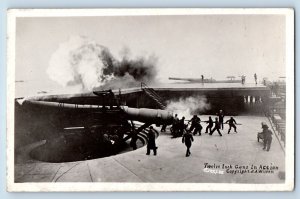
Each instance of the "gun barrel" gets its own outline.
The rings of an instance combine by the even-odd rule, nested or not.
[[[131,120],[134,120],[146,123],[165,124],[172,124],[173,118],[173,113],[169,111],[157,109],[139,108],[133,108],[125,106],[121,107]]]
[[[127,115],[128,119],[142,122],[146,123],[157,124],[166,124],[168,125],[172,123],[173,119],[173,113],[169,111],[157,109],[141,108],[133,108],[126,106],[118,106],[120,107],[115,106],[113,107],[97,105],[89,104],[80,104],[62,103],[45,101],[25,100],[22,105],[22,106],[26,107],[30,109],[43,110],[49,110],[47,111],[56,110],[69,110],[90,112],[97,111],[101,111],[105,110],[108,111],[111,109],[115,110],[120,110],[120,115],[123,112]]]

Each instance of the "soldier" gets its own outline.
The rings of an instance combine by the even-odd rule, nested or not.
[[[263,78],[263,85],[266,86],[267,84],[267,79],[265,78]]]
[[[157,156],[157,149],[155,141],[155,134],[154,130],[152,126],[151,125],[148,133],[148,138],[147,151],[146,155],[150,155],[150,150],[153,150],[155,156],[156,154]]]
[[[267,125],[263,125],[263,135],[264,141],[263,139],[264,143],[264,147],[263,150],[269,151],[271,146],[272,140],[272,131],[269,130]]]
[[[256,73],[254,74],[255,84],[257,84],[257,74]]]
[[[185,143],[186,147],[187,147],[186,156],[187,157],[191,155],[190,149],[193,141],[194,141],[193,137],[191,133],[191,131],[190,133],[189,131],[185,133],[182,138],[182,143]]]
[[[166,129],[167,125],[165,124],[163,124],[161,130],[161,132],[166,132]]]
[[[224,123],[228,123],[229,125],[228,135],[230,133],[232,126],[234,128],[234,132],[236,132],[237,133],[235,124],[237,124],[234,118],[233,117],[229,117],[231,118]]]
[[[213,125],[213,121],[211,117],[212,116],[209,116],[209,120],[204,122],[208,123],[208,126],[206,128],[206,132],[204,133],[208,133],[208,129],[210,134],[211,133]]]
[[[224,114],[222,110],[220,110],[218,114],[220,126],[223,131],[224,125],[223,126],[224,119]]]
[[[174,138],[175,137],[176,137],[178,133],[179,129],[178,127],[179,125],[179,119],[177,114],[175,114],[173,121],[172,127],[170,128],[172,128],[171,132]]]
[[[182,136],[184,132],[185,128],[185,122],[184,124],[185,118],[186,117],[182,117],[182,118],[179,122],[179,135],[177,136]]]
[[[132,133],[132,137],[130,143],[130,145],[133,149],[134,150],[138,149],[137,148],[137,144],[136,144],[138,137],[137,133],[134,129],[131,133]]]
[[[245,84],[245,80],[246,76],[242,75],[241,78],[242,80],[242,84]]]
[[[216,116],[215,120],[214,124],[215,122],[215,127],[214,128],[209,135],[212,135],[216,129],[221,137],[222,135],[220,131],[220,124],[217,117]]]
[[[175,114],[174,119],[175,124],[179,119],[177,114]]]
[[[193,135],[196,135],[198,131],[200,136],[201,136],[202,125],[200,124],[201,120],[197,115],[194,115],[192,119],[190,121],[189,119],[189,124],[191,121],[191,126],[189,130],[191,133],[193,130]]]

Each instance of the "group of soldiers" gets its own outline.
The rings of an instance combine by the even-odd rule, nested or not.
[[[202,121],[196,114],[186,123],[185,116],[179,119],[177,113],[175,115],[171,129],[171,131],[173,138],[182,137],[182,141],[187,147],[186,153],[186,157],[191,155],[190,149],[194,140],[193,135],[199,134],[201,137],[201,132],[203,128],[200,122],[204,122],[208,124],[206,127],[205,133],[209,133],[211,136],[216,130],[221,137],[222,133],[219,131],[224,129],[224,124],[229,124],[228,135],[232,129],[237,133],[237,124],[236,120],[232,117],[225,122],[224,121],[225,116],[222,110],[221,110],[217,113],[214,122],[210,115],[208,121]],[[263,132],[258,134],[263,141],[264,145],[263,150],[269,151],[271,146],[272,140],[272,131],[270,131],[268,126],[264,123],[262,123]],[[152,140],[154,140],[154,144],[151,142],[147,148],[147,155],[149,155],[150,149],[153,149],[155,156],[157,148],[155,144],[155,139],[153,136]],[[165,131],[166,127],[167,126],[163,126],[161,131]],[[188,127],[190,123],[190,127]]]
[[[242,84],[245,84],[246,78],[246,77],[247,76],[243,75],[239,77],[241,77]],[[256,86],[258,82],[258,80],[257,82],[258,78],[256,73],[254,73],[254,78]],[[265,80],[264,83],[265,85]]]
[[[269,129],[268,125],[262,122],[262,127],[263,131],[260,133],[258,133],[258,142],[260,138],[261,139],[263,140],[263,150],[269,151],[271,146],[272,140],[272,131],[270,130]],[[206,129],[206,133],[210,130],[210,136],[216,129],[219,133],[221,137],[222,135],[219,130],[222,128],[223,130],[223,125],[222,120],[223,122],[224,114],[223,116],[218,122],[218,118],[216,118],[215,122],[209,117],[209,120],[207,121],[208,125]],[[185,144],[187,148],[186,153],[186,157],[190,156],[191,154],[190,149],[194,140],[191,129],[190,131],[189,129],[182,137],[182,143],[184,143]],[[229,134],[231,130],[232,127],[236,133],[236,122],[232,117],[224,123],[229,123],[229,127],[228,134]],[[197,116],[193,116],[194,120],[198,121],[202,121]],[[196,126],[195,128],[201,129],[200,130],[200,136],[202,127]],[[214,126],[212,124],[215,123],[215,126],[213,130],[210,129]],[[195,131],[193,133],[195,136]],[[220,113],[222,113],[221,110]]]
[[[216,130],[221,137],[223,135],[220,131],[220,129],[224,130],[224,114],[222,110],[220,110],[220,112],[216,114],[218,115],[217,116],[214,121],[210,115],[209,118],[207,121],[201,121],[201,119],[196,115],[195,115],[190,119],[186,125],[185,120],[185,116],[180,119],[179,119],[177,114],[175,114],[174,120],[171,128],[171,132],[173,137],[182,137],[185,132],[189,132],[193,134],[194,135],[199,134],[201,137],[201,132],[203,128],[200,122],[204,122],[208,124],[206,128],[205,133],[209,133],[209,135],[212,135]],[[228,135],[233,127],[235,133],[237,133],[236,128],[236,124],[237,124],[234,118],[230,116],[230,119],[225,122],[225,123],[229,124]],[[188,129],[188,127],[190,123],[190,127]],[[162,130],[164,129],[166,128],[162,128]]]
[[[182,137],[182,143],[184,143],[185,144],[187,148],[186,153],[186,157],[190,156],[191,154],[190,149],[194,140],[193,135],[197,135],[201,136],[201,132],[203,128],[200,122],[204,122],[208,124],[206,127],[205,133],[209,133],[209,135],[212,135],[216,130],[220,136],[222,136],[221,129],[223,130],[224,128],[224,119],[225,115],[221,109],[216,115],[214,122],[211,116],[208,117],[210,118],[206,121],[201,121],[201,119],[196,115],[195,115],[189,120],[188,121],[186,125],[185,121],[186,121],[184,116],[180,119],[179,119],[177,114],[175,114],[174,120],[171,129],[171,131],[173,138],[180,137]],[[237,123],[233,117],[229,117],[231,118],[225,122],[225,124],[229,124],[228,135],[233,127],[235,133],[237,133],[237,128],[236,127]],[[166,126],[162,127],[162,131],[165,131]],[[188,127],[190,123],[190,127],[188,129]]]

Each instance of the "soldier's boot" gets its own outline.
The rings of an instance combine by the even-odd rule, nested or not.
[[[218,131],[219,135],[222,136],[222,133],[221,135],[220,131]]]
[[[186,155],[186,157],[189,157],[190,154],[187,150]]]
[[[150,155],[150,150],[151,149],[147,148],[147,152],[146,155]]]

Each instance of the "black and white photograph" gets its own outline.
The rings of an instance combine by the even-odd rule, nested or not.
[[[286,8],[265,9],[168,9],[27,9],[12,9],[8,11],[7,118],[7,191],[200,191],[291,191],[294,187],[294,10]]]

